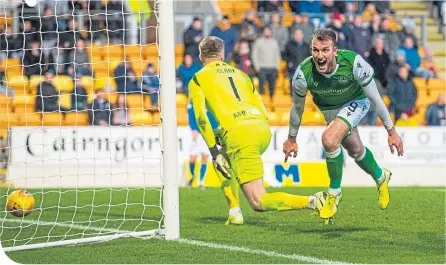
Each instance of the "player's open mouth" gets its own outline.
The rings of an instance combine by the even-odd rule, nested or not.
[[[327,61],[325,60],[322,61],[318,60],[317,63],[319,67],[322,67],[326,65]]]

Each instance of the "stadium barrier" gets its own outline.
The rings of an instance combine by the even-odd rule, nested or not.
[[[151,127],[13,127],[11,131],[11,151],[10,164],[6,178],[16,186],[37,187],[61,187],[65,188],[80,187],[161,187],[160,170],[161,157],[160,128]],[[445,186],[446,132],[442,127],[397,128],[404,141],[405,154],[402,158],[391,154],[387,142],[387,132],[381,127],[361,127],[360,134],[365,145],[371,149],[380,164],[391,169],[393,173],[392,186]],[[265,185],[274,187],[287,186],[328,186],[328,180],[321,140],[324,127],[301,127],[298,138],[299,154],[288,163],[283,163],[282,144],[288,133],[288,127],[272,127],[272,137],[270,147],[263,155],[265,172]],[[190,175],[187,164],[191,142],[191,135],[189,127],[178,127],[179,176],[183,186]],[[374,182],[346,154],[343,182],[343,186],[373,186]],[[205,186],[219,186],[218,182],[210,162],[205,181]],[[164,162],[170,163],[167,156]]]

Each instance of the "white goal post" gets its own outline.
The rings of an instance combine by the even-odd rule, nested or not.
[[[174,22],[173,0],[155,0],[152,13],[157,17],[156,42],[150,44],[159,52],[155,60],[141,59],[144,68],[153,63],[158,65],[159,87],[159,105],[151,105],[151,111],[158,107],[161,122],[156,122],[157,115],[145,108],[147,94],[142,94],[141,101],[142,110],[138,112],[142,119],[153,116],[153,124],[140,124],[141,126],[92,126],[78,125],[76,116],[76,125],[62,126],[63,120],[59,125],[45,126],[45,116],[61,112],[61,108],[48,112],[32,111],[43,117],[40,125],[32,124],[26,113],[22,113],[36,97],[35,90],[30,90],[33,76],[16,76],[7,71],[14,67],[27,68],[23,63],[28,48],[23,45],[23,54],[18,58],[10,58],[9,54],[18,50],[1,50],[4,56],[0,60],[5,73],[4,86],[15,89],[15,96],[0,95],[0,123],[6,120],[7,128],[0,128],[6,132],[9,152],[7,181],[8,186],[0,188],[0,241],[5,252],[108,241],[120,238],[133,237],[163,236],[167,241],[180,238],[179,209],[179,177],[176,96]],[[6,204],[7,196],[16,189],[28,189],[36,197],[36,206],[29,216],[15,217],[7,213]],[[137,23],[140,34],[147,34],[147,27],[142,23]],[[37,39],[43,43],[44,38],[41,23]],[[40,68],[39,87],[44,77],[43,66],[39,64]],[[120,44],[126,57],[126,49],[131,46],[124,41]],[[91,74],[90,80],[95,83],[102,78]],[[128,9],[125,17],[123,7],[122,18],[134,15]],[[61,99],[65,92],[55,85]],[[25,24],[26,16],[19,13],[21,23]],[[65,117],[77,111],[71,110],[61,114]],[[58,39],[62,31],[58,28],[54,33]],[[18,34],[25,38],[29,34],[19,30]],[[23,82],[23,89],[15,84],[16,80]],[[114,32],[105,28],[107,38]],[[20,60],[21,65],[10,65],[15,60]],[[56,72],[54,76],[60,81],[62,74]],[[133,110],[129,103],[125,103],[126,110]],[[45,15],[39,11],[40,24]],[[95,33],[90,24],[88,34]],[[73,77],[74,88],[79,80]],[[93,93],[99,90],[92,84]],[[124,100],[132,97],[125,93]],[[113,46],[108,39],[107,46]],[[37,0],[39,6],[43,0]],[[77,17],[73,10],[72,16]],[[42,47],[40,53],[45,53]],[[95,66],[93,61],[88,63]]]

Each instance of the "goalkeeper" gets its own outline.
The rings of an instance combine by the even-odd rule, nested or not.
[[[216,171],[222,183],[222,189],[229,205],[229,217],[226,224],[243,224],[243,218],[239,203],[238,190],[238,183],[254,211],[289,210],[309,208],[318,210],[322,208],[324,198],[322,192],[317,193],[311,196],[299,196],[281,192],[267,193],[264,187],[263,178],[264,170],[261,155],[269,146],[271,134],[267,121],[267,113],[260,96],[247,75],[241,71],[229,65],[224,62],[224,42],[216,37],[207,37],[200,42],[199,47],[201,60],[205,66],[193,77],[189,84],[189,97],[194,107],[197,124],[204,139],[210,150]],[[214,131],[206,113],[207,109],[212,113],[221,127]],[[222,146],[222,150],[218,149],[216,138]]]
[[[289,136],[282,146],[285,154],[285,163],[290,156],[296,157],[298,149],[296,138],[304,109],[307,91],[311,92],[314,102],[322,112],[328,125],[322,136],[322,143],[326,153],[326,161],[330,182],[327,198],[320,213],[320,217],[326,219],[331,218],[337,212],[337,206],[341,199],[341,185],[343,166],[343,154],[341,150],[341,144],[348,152],[349,156],[355,159],[356,164],[373,178],[376,183],[378,191],[378,204],[381,209],[386,209],[390,201],[388,185],[391,175],[390,171],[379,166],[370,150],[362,144],[358,132],[357,125],[366,114],[370,106],[370,102],[375,104],[377,112],[388,133],[388,144],[392,155],[395,147],[399,157],[404,153],[402,140],[396,131],[386,107],[379,94],[374,79],[374,72],[371,66],[359,55],[354,52],[346,50],[338,50],[336,46],[336,35],[332,30],[322,29],[316,31],[313,36],[311,50],[312,56],[303,61],[298,67],[294,75],[292,85],[294,101],[290,113]]]

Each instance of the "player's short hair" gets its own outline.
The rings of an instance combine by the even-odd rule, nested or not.
[[[200,57],[205,58],[219,58],[222,51],[224,51],[224,41],[221,39],[217,37],[213,36],[210,36],[205,38],[200,42],[199,47],[200,53]]]
[[[313,34],[313,38],[315,38],[320,41],[332,40],[335,47],[337,43],[336,38],[336,34],[333,30],[329,29],[318,29],[320,30],[316,30]]]

